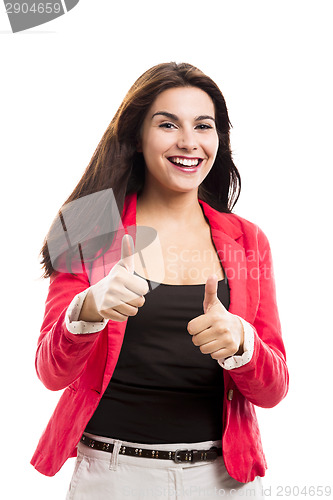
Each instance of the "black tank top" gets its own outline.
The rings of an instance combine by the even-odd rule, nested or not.
[[[97,435],[135,442],[152,444],[161,443],[196,442],[211,440],[218,440],[222,438],[223,383],[223,368],[208,354],[203,354],[198,347],[193,344],[192,339],[186,328],[189,321],[203,313],[204,284],[190,285],[176,285],[160,284],[148,281],[150,290],[145,297],[145,303],[134,317],[129,317],[119,358],[111,380],[94,414],[86,427],[86,431]],[[218,297],[225,307],[229,308],[229,287],[226,278],[218,282]]]

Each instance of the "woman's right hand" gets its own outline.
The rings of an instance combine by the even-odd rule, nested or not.
[[[90,287],[85,299],[78,319],[89,322],[99,322],[108,319],[121,322],[127,320],[128,317],[136,315],[139,307],[142,307],[145,301],[144,296],[149,290],[147,281],[139,276],[134,275],[134,245],[132,237],[127,234],[122,238],[121,258],[106,277]]]

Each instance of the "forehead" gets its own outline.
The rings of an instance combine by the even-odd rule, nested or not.
[[[215,117],[215,111],[214,104],[210,96],[205,92],[199,88],[195,87],[179,87],[175,88],[167,89],[157,96],[150,108],[148,115],[157,111],[169,111],[179,116],[184,115],[189,115],[198,116],[204,114],[209,114]]]

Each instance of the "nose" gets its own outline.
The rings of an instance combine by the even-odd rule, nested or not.
[[[198,145],[197,144],[197,139],[195,133],[195,131],[191,128],[185,128],[180,131],[180,133],[178,139],[178,147],[181,149],[192,150],[197,149]]]

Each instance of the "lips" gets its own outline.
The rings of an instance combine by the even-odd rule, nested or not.
[[[196,157],[171,156],[173,157],[168,157],[168,160],[175,165],[184,168],[193,168],[199,166],[202,161],[203,161],[202,158]]]

